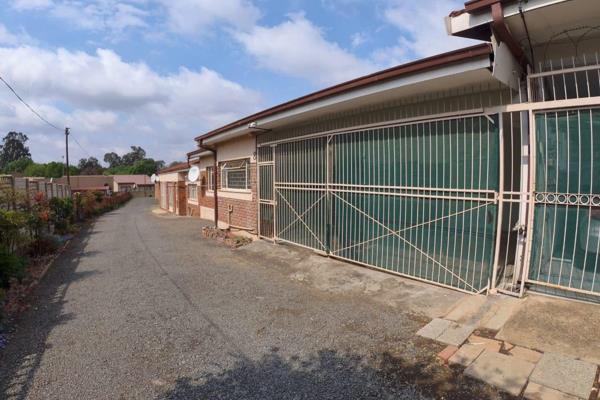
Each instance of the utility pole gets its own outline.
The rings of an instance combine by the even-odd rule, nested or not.
[[[70,187],[70,178],[69,159],[69,149],[68,144],[69,128],[65,126],[65,136],[66,156],[66,169],[67,179],[67,183]]]

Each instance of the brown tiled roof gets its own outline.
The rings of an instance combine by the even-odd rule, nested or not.
[[[151,185],[152,183],[150,177],[142,174],[143,175],[113,175],[114,182],[119,183],[126,184],[130,183],[138,185]]]
[[[70,177],[71,190],[75,191],[84,190],[95,190],[99,188],[103,188],[105,184],[112,188],[113,184],[113,176],[97,175],[74,175]],[[62,177],[55,180],[56,184],[57,183],[67,184],[67,177]]]

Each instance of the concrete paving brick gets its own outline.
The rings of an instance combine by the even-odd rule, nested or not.
[[[468,342],[475,345],[479,345],[490,351],[499,352],[502,346],[502,342],[494,339],[490,339],[482,337],[476,335],[472,335],[468,337]]]
[[[435,340],[446,344],[458,346],[462,345],[476,328],[476,326],[472,325],[464,325],[453,323]]]
[[[497,331],[501,329],[514,313],[521,304],[523,300],[507,297],[505,297],[495,305],[492,312],[481,321],[481,327],[487,329]]]
[[[523,397],[529,400],[579,400],[579,398],[538,384],[533,382],[530,382],[525,390]]]
[[[578,360],[554,353],[544,353],[537,365],[531,376],[530,381],[569,394],[583,398],[588,398],[593,386],[596,375],[597,365],[584,361]]]
[[[537,363],[542,357],[542,353],[519,346],[516,346],[507,352],[510,354],[510,355],[533,363]]]
[[[437,355],[438,359],[439,359],[445,363],[459,350],[457,346],[449,345]]]
[[[436,318],[422,328],[417,332],[417,335],[423,337],[435,340],[448,328],[453,324],[453,322],[438,318]]]
[[[467,343],[460,347],[456,353],[452,356],[448,360],[450,364],[456,364],[468,367],[471,363],[475,361],[480,354],[485,350],[485,346],[481,345],[469,344]]]
[[[535,365],[529,362],[495,352],[484,351],[464,372],[466,375],[487,383],[511,394],[517,397],[521,393]]]

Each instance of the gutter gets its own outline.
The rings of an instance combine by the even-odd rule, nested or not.
[[[214,220],[215,228],[218,229],[218,190],[217,179],[218,175],[217,171],[218,167],[217,158],[217,152],[216,148],[210,147],[203,144],[202,141],[199,141],[198,145],[200,149],[211,152],[213,155],[213,182],[214,188],[213,186],[214,202]]]
[[[506,44],[511,53],[520,64],[524,67],[531,62],[526,58],[523,50],[517,41],[513,36],[505,22],[503,6],[501,0],[497,0],[491,4],[492,24],[491,23],[492,30],[496,37],[502,42]]]

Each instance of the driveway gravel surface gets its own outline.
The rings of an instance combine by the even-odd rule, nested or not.
[[[0,352],[0,399],[372,399],[485,399],[506,398],[493,389],[463,376],[460,371],[437,364],[435,356],[443,347],[414,335],[430,319],[403,307],[384,304],[366,293],[335,293],[290,278],[294,267],[282,259],[272,260],[268,255],[233,249],[201,236],[202,221],[190,218],[160,216],[151,212],[154,200],[141,198],[97,219],[89,228],[81,232],[52,266],[31,300],[32,306],[15,323],[6,348]]]

